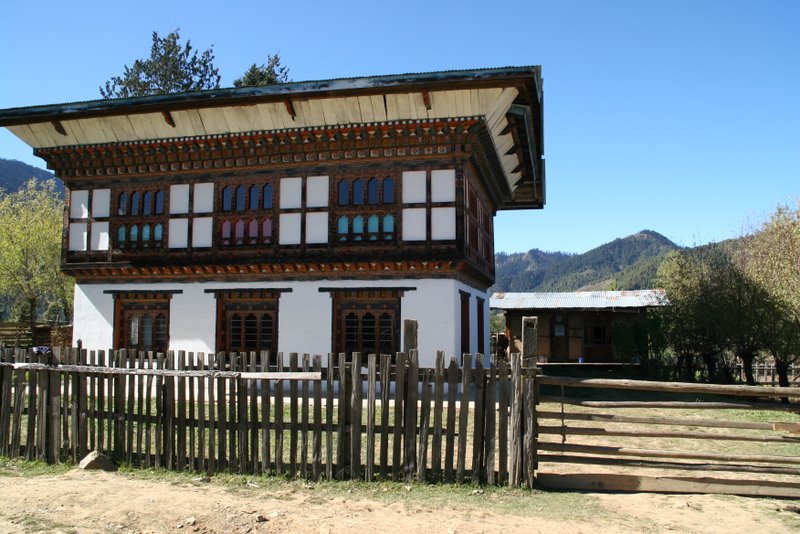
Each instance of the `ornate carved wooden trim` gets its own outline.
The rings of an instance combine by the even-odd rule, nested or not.
[[[332,161],[340,161],[437,156],[448,154],[469,155],[477,140],[471,128],[484,122],[476,117],[469,118],[386,122],[332,127],[250,132],[187,138],[177,138],[123,143],[46,148],[38,149],[34,153],[47,161],[50,169],[63,179],[156,174],[165,173],[306,164],[314,162],[328,164]]]

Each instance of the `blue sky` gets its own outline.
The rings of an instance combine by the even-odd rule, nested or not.
[[[501,212],[496,219],[496,250],[512,252],[540,249],[580,252],[646,228],[658,231],[683,246],[734,238],[766,217],[780,203],[794,203],[800,193],[800,0],[555,1],[483,2],[466,1],[344,2],[145,1],[0,2],[0,108],[99,99],[98,87],[136,59],[149,56],[152,30],[164,35],[176,27],[200,51],[212,45],[225,87],[252,65],[279,51],[293,81],[301,80],[514,65],[541,65],[545,84],[545,146],[548,202],[543,211]],[[0,128],[0,157],[45,166],[22,141]]]

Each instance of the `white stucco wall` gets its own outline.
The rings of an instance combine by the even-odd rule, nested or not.
[[[419,321],[419,338],[420,366],[433,367],[437,350],[444,350],[447,360],[454,355],[460,363],[460,290],[470,293],[471,352],[477,351],[477,331],[476,296],[485,299],[484,325],[486,346],[483,350],[488,351],[488,295],[457,281],[440,279],[374,281],[351,280],[292,282],[227,282],[140,284],[76,284],[73,335],[73,344],[80,338],[87,349],[107,349],[113,346],[113,296],[106,290],[146,290],[181,291],[172,295],[170,306],[170,349],[207,353],[215,351],[216,323],[216,300],[213,293],[207,293],[206,289],[245,288],[292,288],[281,295],[279,302],[279,350],[286,355],[291,352],[327,355],[332,347],[331,336],[332,305],[330,292],[320,292],[320,288],[381,287],[412,287],[416,289],[405,292],[401,302],[401,320],[412,319]]]

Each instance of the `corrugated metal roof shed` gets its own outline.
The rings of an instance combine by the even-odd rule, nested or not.
[[[607,291],[558,292],[495,293],[490,300],[490,308],[507,310],[512,309],[600,309],[623,308],[636,308],[662,306],[669,304],[664,289],[653,290]]]

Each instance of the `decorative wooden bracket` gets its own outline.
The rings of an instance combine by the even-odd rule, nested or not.
[[[296,112],[291,99],[287,98],[285,101],[285,103],[287,111],[293,120],[294,120],[296,116]]]
[[[68,135],[67,134],[62,124],[59,120],[52,120],[51,123],[56,131],[60,134],[64,136]]]
[[[176,127],[176,125],[174,119],[169,111],[162,111],[162,114],[164,119],[167,124],[174,128]]]
[[[422,91],[422,95],[424,104],[427,110],[431,110],[431,104],[430,95],[428,91]]]

